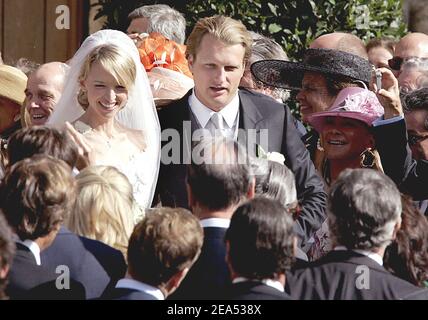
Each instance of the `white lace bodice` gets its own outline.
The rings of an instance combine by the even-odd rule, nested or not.
[[[149,199],[151,185],[147,185],[147,181],[150,181],[153,168],[151,169],[147,167],[148,160],[147,153],[143,152],[136,154],[132,155],[127,163],[121,162],[111,162],[106,159],[102,159],[96,160],[96,165],[107,165],[116,167],[120,171],[127,177],[133,188],[134,199],[142,208],[146,208],[150,207]]]
[[[121,148],[118,152],[115,147],[107,143],[108,147],[104,146],[94,145],[92,144],[101,144],[101,140],[87,140],[95,152],[96,151],[91,161],[93,165],[97,165],[112,166],[116,168],[127,177],[133,188],[134,199],[141,208],[145,209],[151,207],[151,195],[153,176],[156,168],[151,168],[152,161],[149,158],[148,153],[144,151],[136,151],[128,156],[126,151],[129,150]],[[87,125],[79,121],[74,124],[76,130],[88,138],[91,137],[92,129]],[[133,147],[132,143],[130,146]]]

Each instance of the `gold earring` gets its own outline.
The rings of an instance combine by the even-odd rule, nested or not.
[[[373,151],[372,148],[367,148],[367,149],[363,151],[360,155],[360,164],[362,168],[373,168],[375,163],[376,157],[376,156]]]
[[[326,150],[322,147],[321,142],[321,138],[318,138],[317,143],[317,150],[322,151],[320,152],[324,152]]]

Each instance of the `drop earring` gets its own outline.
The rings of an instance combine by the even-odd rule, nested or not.
[[[321,142],[321,138],[318,138],[317,143],[317,150],[322,151],[320,152],[324,152],[326,150],[322,147]]]
[[[363,151],[360,155],[360,164],[362,168],[373,168],[376,158],[376,156],[373,151],[372,148],[367,148],[367,149]]]

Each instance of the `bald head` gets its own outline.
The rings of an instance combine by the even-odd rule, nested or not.
[[[30,76],[30,78],[34,76],[34,77],[41,78],[53,78],[57,83],[55,84],[59,85],[61,91],[64,83],[64,81],[65,75],[69,67],[65,64],[61,62],[48,62],[50,63],[43,64],[36,69]]]
[[[363,41],[353,34],[340,32],[335,32],[333,33],[326,34],[317,38],[311,43],[310,48],[321,48],[338,50],[346,52],[368,59],[368,55]]]
[[[25,92],[26,96],[25,106],[28,113],[32,125],[43,125],[45,124],[62,94],[65,76],[68,67],[66,64],[59,62],[51,62],[42,65],[29,76]]]
[[[395,55],[402,58],[413,57],[421,57],[428,58],[428,35],[421,33],[410,33],[400,39],[396,46],[395,51]]]

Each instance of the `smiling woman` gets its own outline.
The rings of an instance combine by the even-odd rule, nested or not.
[[[107,165],[115,167],[127,176],[133,187],[134,198],[142,208],[150,207],[158,174],[160,142],[160,128],[147,76],[140,64],[138,51],[131,39],[121,32],[112,30],[102,30],[88,37],[73,58],[70,64],[70,69],[66,83],[68,84],[49,121],[53,124],[64,124],[64,122],[72,122],[67,127],[71,135],[80,148],[81,154],[84,158],[85,165]]]
[[[319,171],[322,174],[328,185],[335,180],[342,171],[347,168],[351,168],[372,167],[381,170],[381,165],[380,161],[374,161],[379,158],[375,151],[375,143],[374,138],[370,130],[372,123],[383,114],[383,108],[374,93],[366,89],[354,87],[341,90],[331,108],[326,111],[317,113],[309,116],[309,123],[319,132],[321,137],[319,146],[325,153],[325,158]],[[367,161],[370,156],[373,161]]]
[[[327,186],[330,186],[337,178],[342,171],[349,168],[353,169],[358,168],[370,168],[383,171],[379,155],[375,149],[375,141],[370,128],[374,120],[383,115],[383,108],[374,93],[366,89],[353,87],[355,88],[347,88],[340,91],[331,108],[326,111],[317,113],[310,115],[308,119],[310,124],[320,133],[320,141],[318,148],[323,149],[325,157],[317,169],[323,177]],[[332,249],[327,224],[325,221],[323,226],[315,235],[315,243],[308,254],[311,259],[314,260],[319,258]]]

